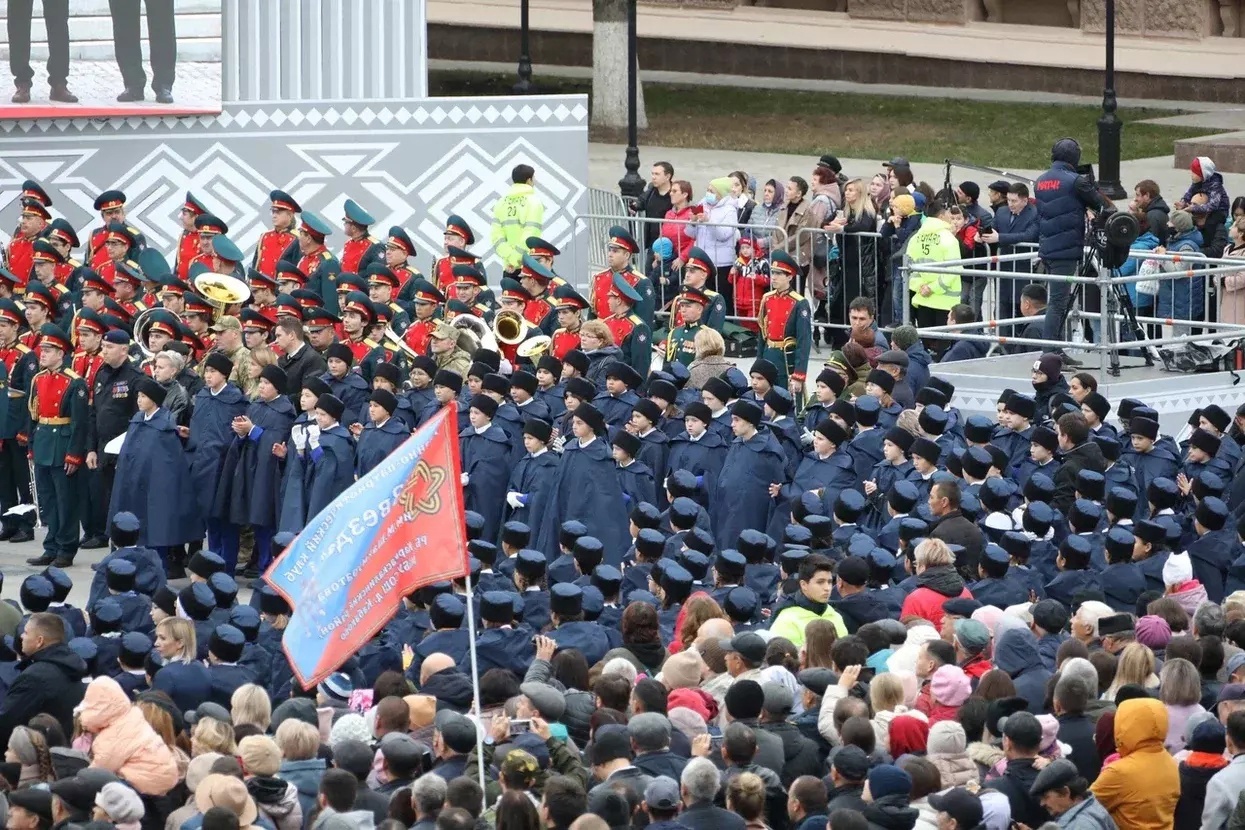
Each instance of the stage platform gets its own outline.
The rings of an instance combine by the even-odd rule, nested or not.
[[[1121,371],[1117,378],[1100,367],[1098,353],[1074,352],[1073,356],[1085,363],[1083,369],[1098,378],[1099,390],[1112,403],[1113,409],[1122,399],[1132,397],[1143,401],[1158,410],[1162,432],[1174,435],[1180,432],[1193,410],[1216,402],[1231,414],[1245,399],[1245,373],[1226,372],[1189,374],[1166,372],[1160,364],[1148,368],[1140,357],[1121,357]],[[957,387],[953,403],[965,414],[982,413],[994,417],[998,398],[1004,389],[1031,390],[1031,369],[1040,352],[999,356],[932,366],[933,374],[943,377]]]

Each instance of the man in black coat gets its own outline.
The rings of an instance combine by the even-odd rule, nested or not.
[[[283,352],[277,363],[286,373],[289,396],[296,410],[300,412],[299,401],[304,380],[308,377],[319,377],[327,371],[327,363],[323,355],[305,343],[305,334],[301,323],[296,320],[285,320],[276,327],[275,343]]]
[[[1055,492],[1050,505],[1066,515],[1075,500],[1076,481],[1080,471],[1086,469],[1101,473],[1106,469],[1106,462],[1098,443],[1090,439],[1089,426],[1083,416],[1077,413],[1070,413],[1060,417],[1056,423],[1056,432],[1063,457],[1062,463],[1054,478]]]
[[[789,786],[801,776],[811,776],[815,779],[821,773],[822,764],[817,744],[803,735],[795,725],[788,720],[794,705],[793,692],[778,683],[768,683],[763,686],[764,694],[764,706],[758,729],[777,737],[783,742],[784,764],[777,771],[784,786]]]
[[[27,724],[36,714],[50,714],[59,721],[66,734],[73,734],[73,710],[83,699],[85,687],[82,682],[87,670],[85,662],[66,645],[66,629],[62,618],[52,613],[34,613],[27,621],[21,639],[22,660],[17,667],[19,671],[0,707],[0,745],[7,746],[14,727]]]
[[[713,803],[720,788],[720,772],[708,758],[693,758],[686,765],[681,776],[681,792],[684,809],[677,821],[691,830],[744,830],[745,822],[740,815],[717,806]]]
[[[1076,766],[1078,774],[1092,784],[1100,774],[1102,763],[1095,741],[1095,724],[1085,713],[1091,693],[1083,679],[1071,676],[1060,679],[1056,684],[1053,701],[1055,714],[1059,723],[1058,740],[1072,748],[1068,759]]]
[[[81,491],[87,500],[81,513],[87,520],[87,537],[80,546],[89,549],[107,547],[108,511],[119,455],[105,454],[104,449],[114,438],[127,432],[130,420],[137,412],[137,382],[145,376],[129,360],[130,336],[120,329],[105,334],[101,348],[102,363],[95,376],[89,399],[86,466],[89,478]]]
[[[967,519],[960,511],[961,493],[959,482],[938,482],[931,487],[928,504],[935,523],[929,537],[941,540],[949,546],[958,545],[963,548],[963,555],[957,557],[956,568],[965,579],[976,580],[979,561],[984,553],[985,541],[983,533],[975,523]]]
[[[1039,771],[1033,763],[1039,753],[1042,736],[1042,728],[1036,717],[1030,713],[1021,711],[1007,718],[1003,730],[1003,745],[1006,761],[1006,766],[1002,775],[997,777],[988,777],[982,784],[1007,795],[1011,808],[1012,821],[1035,829],[1051,819],[1051,815],[1041,805],[1038,799],[1030,794]]]

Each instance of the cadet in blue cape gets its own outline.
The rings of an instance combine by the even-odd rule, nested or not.
[[[556,553],[557,530],[565,520],[577,519],[585,524],[589,533],[603,542],[607,563],[618,566],[628,543],[627,517],[617,467],[606,439],[607,429],[603,415],[591,404],[583,403],[574,411],[572,421],[573,438],[567,438],[550,500],[534,545],[551,557]]]
[[[218,625],[228,622],[231,608],[236,605],[238,586],[232,575],[221,571],[211,575],[207,583],[214,595],[215,607],[209,616],[214,625]]]
[[[649,590],[661,601],[658,610],[659,631],[662,643],[668,647],[676,635],[675,627],[682,605],[691,593],[693,577],[687,570],[676,562],[669,560],[664,560],[655,566],[649,577]]]
[[[731,409],[731,426],[735,439],[732,443],[715,488],[712,492],[710,512],[716,523],[714,534],[718,547],[722,549],[732,547],[743,529],[767,527],[772,507],[771,485],[786,483],[786,456],[771,431],[759,431],[763,416],[762,408],[753,402],[740,400]]]
[[[1069,607],[1074,605],[1073,599],[1076,595],[1085,591],[1101,591],[1101,575],[1089,569],[1091,551],[1089,542],[1080,536],[1069,536],[1060,546],[1056,562],[1060,573],[1046,585],[1047,596],[1060,602]]]
[[[177,601],[184,615],[193,623],[196,633],[196,646],[199,659],[206,659],[209,639],[216,624],[211,617],[216,608],[216,597],[206,582],[193,582],[178,592]]]
[[[235,438],[226,455],[217,489],[217,515],[227,515],[230,522],[236,525],[251,524],[255,537],[255,552],[245,574],[255,577],[272,562],[272,536],[276,530],[281,504],[281,487],[285,447],[295,415],[294,408],[286,394],[286,373],[274,364],[263,368],[257,386],[257,397],[242,417],[233,422]]]
[[[434,382],[438,369],[435,359],[426,355],[410,357],[411,368],[409,374],[411,388],[400,393],[399,398],[407,404],[394,413],[398,418],[409,417],[413,419],[408,425],[412,430],[420,425],[438,409],[439,405],[435,399]],[[409,411],[409,416],[403,416]],[[398,388],[403,388],[399,383]]]
[[[1069,509],[1068,518],[1069,527],[1073,534],[1082,538],[1090,545],[1090,568],[1099,572],[1106,567],[1104,538],[1098,530],[1103,523],[1104,514],[1101,505],[1084,498],[1078,498]]]
[[[789,480],[792,477],[803,455],[803,447],[799,425],[791,415],[795,404],[790,392],[783,388],[776,387],[769,390],[765,395],[762,403],[765,420],[765,427],[773,433],[787,457],[786,476]]]
[[[523,417],[511,399],[511,381],[506,377],[496,373],[486,373],[482,379],[480,393],[494,400],[497,404],[497,409],[492,419],[494,425],[500,428],[506,435],[511,447],[511,463],[524,454],[523,435]]]
[[[1045,598],[1045,578],[1029,565],[1033,541],[1023,531],[1013,531],[1002,534],[998,543],[1010,556],[1011,566],[1007,578],[1021,580],[1028,591],[1032,591],[1039,599]]]
[[[836,568],[835,591],[832,595],[829,604],[841,617],[849,635],[854,633],[863,625],[891,617],[891,612],[886,603],[867,588],[870,570],[868,563],[860,557],[850,556],[843,559]]]
[[[890,580],[897,571],[904,571],[896,555],[880,547],[874,547],[866,559],[869,569],[869,593],[884,605],[891,618],[899,619],[903,604],[911,590],[915,590],[915,576],[910,577],[913,581],[910,585],[900,584],[891,584]]]
[[[637,401],[630,415],[629,428],[642,442],[636,458],[649,467],[658,483],[658,492],[656,504],[661,510],[667,506],[664,491],[660,483],[666,476],[669,467],[668,462],[670,449],[668,436],[658,428],[662,421],[662,408],[655,402],[648,398]]]
[[[772,562],[777,551],[777,544],[773,538],[761,531],[753,529],[746,529],[740,533],[736,545],[746,562],[743,584],[755,591],[762,602],[769,606],[774,601],[781,578],[780,568]],[[705,551],[706,555],[713,552]]]
[[[632,602],[631,596],[635,591],[648,591],[648,580],[655,563],[661,560],[665,548],[666,538],[661,531],[654,528],[646,528],[639,531],[635,539],[636,562],[626,567],[622,572],[622,583],[620,589],[620,595],[626,604]]]
[[[355,476],[362,478],[383,461],[411,436],[411,426],[394,417],[398,407],[398,398],[387,389],[374,389],[368,403],[369,419],[359,436],[355,454]]]
[[[1046,584],[1057,576],[1059,571],[1056,561],[1059,554],[1050,537],[1054,517],[1052,508],[1045,502],[1035,501],[1029,503],[1023,510],[1021,518],[1021,528],[1032,540],[1030,551],[1030,566],[1039,573]]]
[[[118,668],[114,678],[121,687],[126,696],[132,700],[139,694],[147,690],[149,686],[145,668],[145,663],[153,648],[153,640],[146,634],[132,631],[122,635],[120,639],[120,648],[117,656]]]
[[[721,607],[728,594],[734,589],[742,586],[745,575],[747,560],[737,549],[726,549],[718,553],[714,558],[713,568],[714,574],[714,584],[708,593]]]
[[[1163,569],[1170,555],[1167,545],[1167,532],[1165,526],[1150,520],[1137,521],[1133,526],[1135,541],[1133,560],[1137,562],[1146,580],[1146,589],[1165,593],[1166,587],[1163,578]]]
[[[547,506],[559,461],[557,455],[549,451],[548,445],[552,437],[552,426],[547,421],[535,418],[528,418],[523,425],[523,443],[525,452],[514,465],[507,484],[506,505],[502,514],[503,523],[518,521],[530,526],[539,526]]]
[[[558,437],[566,441],[572,433],[572,425],[573,411],[581,405],[591,402],[599,393],[595,386],[585,378],[579,377],[573,377],[565,380],[564,401],[565,407],[563,413],[553,425]]]
[[[1228,433],[1229,428],[1232,424],[1232,417],[1217,404],[1212,404],[1201,409],[1199,413],[1199,427],[1220,439],[1219,449],[1216,458],[1224,463],[1229,471],[1234,472],[1241,461],[1242,455],[1241,447],[1236,440],[1222,440],[1231,437]],[[1225,480],[1231,482],[1232,475]]]
[[[1214,472],[1225,480],[1231,481],[1232,475],[1232,467],[1226,459],[1219,457],[1220,448],[1223,442],[1209,431],[1197,428],[1190,436],[1180,473],[1186,481],[1180,482],[1183,490],[1204,471]]]
[[[831,505],[823,505],[829,508],[834,528],[831,534],[831,547],[830,558],[837,560],[845,556],[852,536],[863,533],[863,529],[858,523],[867,510],[867,503],[864,497],[859,491],[852,489],[844,489],[839,493],[837,501]]]
[[[136,631],[148,634],[154,634],[154,624],[151,617],[152,604],[149,598],[135,590],[137,573],[137,569],[133,562],[125,559],[113,559],[104,568],[108,595],[120,605],[123,613],[122,628],[126,631]]]
[[[317,399],[313,422],[304,427],[296,425],[290,430],[294,452],[286,451],[286,473],[279,530],[298,533],[316,516],[351,486],[355,479],[355,454],[354,439],[340,421],[345,411],[344,403],[334,395],[326,394]]]
[[[733,439],[733,434],[730,427],[731,417],[729,403],[735,396],[733,388],[722,377],[713,377],[704,382],[701,392],[702,401],[710,410],[711,416],[710,429],[717,431],[728,445]]]
[[[847,433],[834,420],[827,418],[820,422],[813,431],[812,451],[804,454],[790,482],[770,485],[770,492],[774,502],[773,512],[768,523],[768,535],[779,538],[791,520],[793,503],[806,493],[817,492],[831,503],[837,501],[838,493],[844,489],[856,486],[854,467],[851,458],[844,449],[848,441]]]
[[[1004,472],[1020,465],[1029,458],[1034,427],[1030,424],[1036,413],[1036,404],[1033,397],[1016,392],[1012,392],[1003,403],[1002,424],[995,430],[990,442],[1006,451],[1008,458],[1007,468]]]
[[[90,637],[97,649],[97,655],[95,660],[96,674],[110,676],[118,671],[117,659],[120,651],[120,640],[122,635],[123,611],[120,604],[111,596],[100,601],[90,610]]]
[[[617,631],[621,643],[620,625],[623,607],[620,601],[620,592],[623,574],[614,566],[602,564],[593,569],[589,583],[601,593],[602,607],[596,621],[607,629],[613,643],[612,632]]]
[[[513,581],[518,551],[529,547],[531,536],[531,527],[522,521],[512,519],[504,523],[501,531],[499,555],[495,561],[495,570],[502,576]]]
[[[903,410],[903,406],[892,397],[891,393],[896,382],[893,376],[882,368],[871,369],[867,376],[865,386],[865,394],[877,399],[880,408],[877,426],[882,429],[888,429],[896,424],[899,415]]]
[[[328,384],[330,392],[344,402],[345,410],[342,422],[347,425],[362,422],[370,390],[367,380],[359,373],[352,371],[354,356],[349,347],[345,343],[333,342],[325,352],[328,369],[320,378]]]
[[[149,548],[137,546],[140,525],[137,518],[131,513],[122,513],[113,517],[110,534],[113,550],[94,566],[87,606],[92,607],[96,601],[109,594],[106,583],[106,568],[109,562],[120,559],[124,559],[134,563],[136,567],[135,590],[146,596],[151,596],[165,584],[165,574],[157,553]]]
[[[596,665],[610,649],[610,642],[603,626],[584,621],[583,600],[583,588],[569,583],[560,583],[550,588],[550,606],[553,629],[546,634],[557,643],[559,649],[576,648],[583,654],[589,665]]]
[[[194,627],[190,621],[178,618],[162,621],[158,627],[155,648],[165,663],[155,674],[150,688],[167,694],[180,711],[191,711],[209,698],[211,691],[211,678],[208,667],[198,659]]]
[[[1122,457],[1134,471],[1135,490],[1139,493],[1146,493],[1151,482],[1159,478],[1174,479],[1179,469],[1179,462],[1174,453],[1159,441],[1159,426],[1157,421],[1141,416],[1130,418],[1131,450],[1124,452]],[[1145,518],[1140,504],[1135,519]]]
[[[814,389],[814,397],[806,406],[801,417],[803,428],[806,434],[812,432],[820,422],[829,417],[831,408],[845,388],[845,381],[839,373],[830,368],[824,368],[817,377]]]
[[[875,465],[868,479],[863,482],[863,487],[871,508],[861,523],[875,533],[889,520],[886,505],[887,495],[897,482],[911,480],[917,475],[907,456],[915,439],[911,432],[895,425],[885,432],[882,447],[883,459]]]
[[[1202,583],[1211,602],[1220,603],[1225,596],[1224,575],[1232,563],[1244,552],[1234,526],[1227,525],[1229,510],[1220,498],[1206,497],[1195,511],[1194,528],[1198,538],[1188,546],[1187,553],[1191,559],[1195,578]]]
[[[1004,548],[997,544],[988,544],[978,566],[980,580],[969,585],[968,588],[973,597],[984,605],[990,605],[1002,609],[1029,601],[1030,586],[1020,579],[1014,579],[1009,576],[1011,556]]]
[[[262,624],[259,612],[249,605],[236,605],[228,610],[226,622],[241,631],[245,640],[241,656],[238,660],[238,665],[249,670],[255,678],[254,682],[266,689],[271,675],[272,655],[257,642]]]
[[[1118,525],[1131,528],[1137,504],[1137,496],[1129,486],[1114,486],[1104,483],[1105,486],[1110,488],[1105,495],[1104,504],[1108,528]]]
[[[471,399],[469,411],[470,427],[459,434],[460,449],[462,460],[462,482],[466,509],[478,512],[486,520],[481,538],[496,539],[500,530],[502,510],[506,505],[507,482],[510,475],[511,442],[494,420],[498,407],[496,399],[480,393]]]
[[[920,502],[921,494],[915,482],[909,479],[895,481],[885,495],[885,522],[876,534],[876,541],[880,546],[893,553],[898,550],[901,524]]]
[[[597,394],[592,403],[601,413],[611,431],[622,429],[629,423],[633,409],[641,399],[633,390],[643,382],[643,377],[631,366],[620,361],[613,361],[605,367],[606,391]]]
[[[707,492],[712,493],[729,450],[729,442],[716,430],[711,428],[713,417],[709,407],[697,401],[688,404],[684,411],[684,430],[669,442],[669,455],[667,461],[668,475],[680,470],[686,470],[703,481]]]
[[[222,624],[215,627],[210,636],[208,651],[208,666],[211,688],[208,700],[229,709],[234,692],[242,686],[255,681],[253,673],[248,669],[237,664],[245,645],[245,638],[241,631],[234,626],[227,624]]]
[[[433,599],[428,611],[432,629],[413,647],[413,658],[407,670],[407,677],[416,681],[420,678],[420,667],[431,654],[444,653],[450,655],[458,665],[465,665],[469,657],[470,643],[469,632],[464,626],[466,609],[462,600],[452,594],[440,594]]]
[[[517,553],[514,576],[514,581],[520,592],[522,606],[519,612],[522,622],[535,632],[542,632],[550,623],[550,614],[549,595],[545,588],[545,578],[547,563],[545,556],[540,550],[524,549]]]
[[[52,598],[45,610],[61,617],[71,638],[77,636],[84,636],[87,629],[87,622],[82,610],[66,602],[72,590],[73,581],[66,571],[59,567],[50,566],[45,568],[42,574],[52,585]]]
[[[1012,468],[1011,474],[1022,489],[1034,473],[1040,473],[1053,480],[1061,466],[1055,455],[1058,449],[1058,438],[1054,430],[1045,425],[1032,428],[1029,442],[1026,446],[1027,456]]]
[[[1093,437],[1094,442],[1098,445],[1106,463],[1106,467],[1103,472],[1108,490],[1114,487],[1123,486],[1135,492],[1136,485],[1135,474],[1131,466],[1121,458],[1122,448],[1120,442],[1112,437],[1099,434]]]
[[[956,450],[956,441],[948,432],[949,416],[938,404],[922,407],[918,414],[918,426],[921,436],[933,441],[948,458]]]
[[[1105,535],[1105,553],[1107,564],[1102,575],[1102,589],[1108,605],[1118,613],[1135,613],[1138,599],[1147,589],[1146,580],[1138,563],[1133,562],[1132,558],[1136,540],[1129,528],[1118,525],[1109,529]]]
[[[581,574],[575,559],[575,549],[578,539],[589,535],[586,526],[578,520],[569,520],[562,523],[558,532],[559,555],[547,565],[546,581],[549,586],[564,582],[574,582]]]
[[[137,516],[141,524],[140,543],[155,549],[166,562],[168,549],[203,537],[202,516],[175,417],[162,407],[167,391],[150,377],[138,381],[137,412],[131,419],[118,462],[109,515],[128,511]]]
[[[499,591],[487,591],[480,596],[481,614],[483,630],[478,634],[476,649],[478,671],[482,675],[491,668],[507,669],[519,676],[523,675],[535,657],[535,648],[532,642],[535,632],[523,622],[514,622],[517,594]]]
[[[883,460],[882,446],[886,431],[877,426],[881,408],[877,399],[866,395],[857,399],[854,404],[855,422],[859,430],[849,443],[848,450],[854,462],[857,479],[863,482],[870,479],[874,466]]]
[[[1169,542],[1172,547],[1178,545],[1183,531],[1181,517],[1177,515],[1175,509],[1179,502],[1179,489],[1174,479],[1163,477],[1152,480],[1145,491],[1147,517],[1166,527]]]
[[[536,399],[545,404],[549,410],[551,423],[565,412],[565,388],[561,380],[563,365],[561,361],[548,353],[540,357],[537,363],[535,373],[537,380]]]
[[[910,480],[916,487],[919,495],[918,505],[927,501],[929,493],[932,488],[934,475],[939,471],[939,462],[944,453],[938,444],[928,438],[917,438],[912,445],[909,456],[913,464],[915,474]]]
[[[234,438],[232,427],[234,419],[245,414],[249,403],[239,388],[228,381],[234,365],[223,352],[210,351],[204,360],[203,371],[204,388],[199,390],[194,398],[186,449],[189,459],[189,475],[195,491],[194,497],[206,525],[208,547],[231,556],[227,563],[231,571],[236,562],[238,543],[238,527],[228,522],[228,516],[216,513],[215,492],[224,458]]]
[[[656,501],[656,488],[653,471],[645,464],[636,458],[642,447],[642,442],[636,435],[620,429],[615,435],[612,442],[612,452],[617,465],[618,479],[623,495],[624,504],[628,507],[633,504]]]

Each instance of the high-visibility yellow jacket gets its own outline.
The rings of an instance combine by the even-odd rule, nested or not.
[[[490,238],[492,245],[505,264],[506,270],[516,270],[521,266],[522,258],[527,251],[526,238],[542,234],[544,206],[531,184],[522,183],[513,184],[509,192],[497,201],[494,207]]]
[[[949,310],[960,301],[961,281],[959,276],[919,271],[919,265],[945,262],[962,258],[960,248],[950,225],[940,219],[928,217],[908,241],[905,253],[906,264],[910,267],[908,287],[912,294],[911,303],[913,307],[924,307]],[[929,296],[923,296],[920,292],[921,286],[930,286],[931,292]]]

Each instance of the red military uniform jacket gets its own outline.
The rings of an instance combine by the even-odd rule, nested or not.
[[[84,378],[89,394],[93,394],[95,376],[103,363],[102,356],[98,353],[88,353],[82,350],[77,350],[72,357],[72,368],[74,372]]]
[[[358,341],[348,338],[343,341],[350,350],[354,358],[353,366],[359,366],[367,355],[379,345],[376,342],[367,338]]]
[[[88,243],[89,261],[91,267],[102,275],[101,268],[110,260],[104,243],[107,235],[106,228],[101,227],[92,231]]]
[[[360,262],[366,252],[379,242],[369,235],[358,239],[349,239],[344,243],[339,260],[342,272],[357,273]]]
[[[3,361],[7,369],[8,376],[11,377],[15,366],[20,359],[31,351],[30,347],[23,344],[20,338],[12,348],[0,348],[0,361]],[[15,392],[25,395],[24,390],[15,388],[10,385],[10,397]]]
[[[449,295],[455,279],[452,273],[453,264],[448,256],[443,256],[434,261],[432,269],[432,273],[435,279],[435,286],[443,293]]]
[[[178,244],[176,256],[175,272],[178,278],[184,281],[188,281],[190,265],[198,255],[199,247],[199,233],[194,230],[183,230]],[[90,382],[87,387],[90,388]]]
[[[263,233],[259,239],[253,260],[253,268],[266,276],[275,277],[276,273],[276,266],[285,250],[296,241],[296,237],[293,233],[270,230]]]
[[[580,348],[581,343],[579,330],[571,331],[564,328],[558,328],[553,332],[550,353],[559,360],[563,360],[569,351]]]
[[[399,291],[411,278],[421,275],[419,271],[408,266],[403,265],[389,269],[397,276],[399,282],[398,287]],[[395,297],[397,293],[395,290]]]
[[[523,318],[533,325],[538,327],[545,318],[552,310],[552,306],[548,299],[549,295],[546,293],[537,298],[530,299],[525,305],[523,313]]]
[[[118,304],[129,313],[132,318],[141,312],[147,310],[148,306],[140,300],[118,300]]]
[[[9,270],[18,277],[22,284],[30,280],[33,266],[33,240],[24,236],[19,233],[15,233],[10,242],[7,254]]]
[[[621,347],[626,337],[631,334],[635,327],[635,322],[631,319],[633,315],[629,312],[621,316],[608,315],[601,320],[609,329],[614,339],[614,343]]]
[[[75,268],[80,267],[80,263],[75,260],[71,259],[66,262],[55,265],[54,273],[57,284],[67,289],[69,280]]]
[[[420,355],[429,355],[431,334],[439,320],[433,318],[422,320],[418,319],[413,320],[402,335],[404,342]]]
[[[594,275],[590,284],[590,304],[596,316],[603,320],[612,315],[608,305],[608,296],[613,284],[613,272],[607,269]],[[623,274],[628,283],[634,287],[641,276],[629,270]],[[622,342],[616,338],[616,343]]]
[[[110,285],[114,285],[116,273],[116,263],[106,258],[105,261],[95,269],[101,278]]]
[[[33,331],[27,331],[19,336],[18,342],[28,350],[36,350],[39,342],[39,336],[37,332]]]

